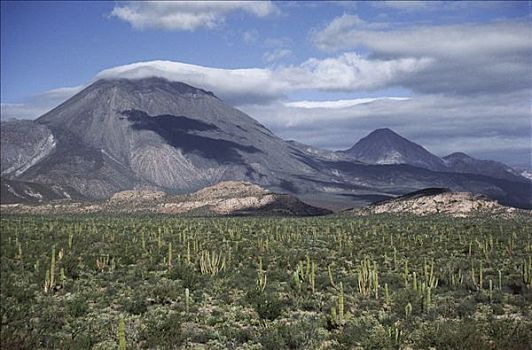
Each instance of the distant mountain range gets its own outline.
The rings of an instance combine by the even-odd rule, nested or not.
[[[346,151],[333,152],[283,140],[248,115],[226,104],[212,93],[186,84],[157,78],[98,80],[57,107],[34,121],[2,121],[1,145],[2,202],[9,185],[16,192],[13,183],[36,184],[32,193],[41,188],[42,196],[25,196],[25,187],[18,186],[18,195],[44,201],[49,199],[42,186],[61,188],[66,197],[105,199],[119,191],[142,188],[177,194],[187,193],[228,180],[248,181],[277,192],[294,194],[310,203],[331,208],[343,208],[360,205],[429,187],[440,187],[485,194],[506,204],[526,208],[532,207],[532,182],[500,163],[450,155],[442,159],[388,129],[376,130]]]

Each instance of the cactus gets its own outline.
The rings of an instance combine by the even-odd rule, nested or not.
[[[200,267],[200,272],[203,274],[208,274],[214,276],[225,269],[226,262],[225,255],[221,253],[212,252],[206,251],[202,251],[200,255],[199,263]]]
[[[528,256],[528,263],[526,259],[523,260],[522,271],[522,278],[523,282],[527,289],[531,289],[532,287],[532,256]]]
[[[172,244],[173,243],[169,242],[168,247],[168,259],[167,257],[168,268],[171,269],[172,267]]]
[[[344,283],[340,282],[339,286],[340,292],[339,290],[338,303],[338,314],[340,323],[342,323],[344,319],[345,314],[344,313],[344,297],[343,284]]]
[[[125,322],[123,318],[120,318],[119,322],[118,333],[119,346],[119,350],[126,350],[126,346],[127,346],[126,342],[125,329]]]
[[[311,269],[310,273],[309,280],[311,287],[312,294],[316,293],[315,292],[315,284],[316,270],[316,266],[315,262],[312,262],[311,265]]]
[[[408,260],[406,260],[403,272],[403,276],[405,288],[408,288],[409,284],[408,281],[409,275]]]
[[[483,266],[482,262],[480,262],[479,273],[479,289],[482,290],[483,288]]]
[[[65,287],[65,282],[66,278],[64,268],[61,268],[60,271],[60,275],[61,285],[64,290]]]
[[[431,297],[431,287],[428,287],[428,286],[424,288],[424,292],[425,292],[423,299],[424,303],[424,310],[427,311],[430,307],[432,302]],[[424,285],[425,287],[425,284]]]
[[[189,288],[186,288],[185,291],[185,306],[187,315],[189,313],[190,305],[190,301],[191,301]]]
[[[405,307],[405,315],[407,318],[410,317],[410,316],[412,312],[412,307],[411,303],[408,303]]]
[[[331,265],[329,265],[328,268],[328,274],[330,283],[332,287],[336,289],[337,288],[335,283],[334,282],[333,276],[332,274]]]
[[[55,249],[55,245],[53,245],[52,250],[51,260],[50,273],[50,286],[52,289],[55,283],[55,272],[56,264]]]
[[[262,293],[265,289],[266,287],[267,279],[265,271],[263,271],[262,264],[262,258],[259,258],[259,261],[257,271],[257,279],[256,283],[257,287],[257,290]]]
[[[68,232],[68,244],[69,250],[72,250],[73,245],[73,241],[74,233],[72,230]]]
[[[358,273],[358,289],[360,294],[367,297],[373,292],[377,300],[378,297],[378,291],[379,287],[378,278],[378,272],[376,262],[372,263],[370,259],[367,257],[360,262]]]

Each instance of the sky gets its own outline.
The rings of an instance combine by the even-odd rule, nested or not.
[[[460,151],[482,159],[493,159],[517,166],[531,167],[532,37],[532,2],[405,1],[357,2],[222,2],[136,2],[61,2],[1,1],[1,119],[34,119],[67,99],[95,80],[102,78],[135,78],[158,76],[181,81],[212,91],[223,100],[257,119],[280,137],[332,150],[345,149],[376,128],[388,127],[440,156]]]

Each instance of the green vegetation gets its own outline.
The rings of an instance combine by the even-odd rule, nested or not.
[[[523,217],[450,219],[445,217],[388,216],[299,218],[182,218],[167,216],[1,216],[1,349],[152,349],[191,348],[224,349],[530,349],[532,342],[532,284],[532,219]]]

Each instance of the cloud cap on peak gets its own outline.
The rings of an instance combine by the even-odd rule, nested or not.
[[[102,71],[96,75],[96,79],[110,79],[114,78],[137,79],[152,77],[160,77],[172,81],[180,81],[196,87],[215,92],[220,97],[230,103],[238,105],[253,103],[264,103],[281,98],[290,92],[303,90],[341,91],[372,90],[387,86],[403,78],[410,73],[423,69],[432,63],[428,59],[370,60],[355,53],[345,53],[337,57],[322,59],[316,59],[312,58],[298,65],[273,68],[253,68],[231,69],[215,68],[170,61],[153,61],[141,62],[115,67]]]

